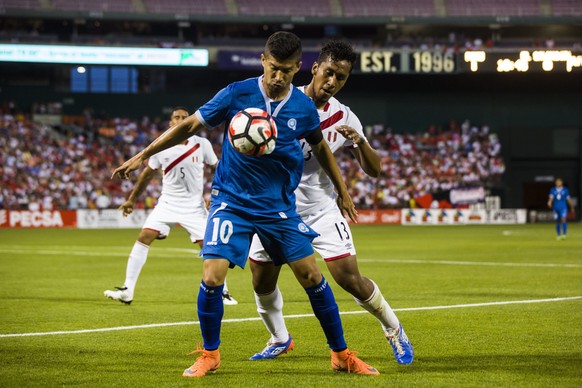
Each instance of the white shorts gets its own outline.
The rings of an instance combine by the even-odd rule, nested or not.
[[[168,236],[172,227],[179,224],[188,232],[193,243],[203,240],[204,234],[206,228],[208,212],[204,207],[188,204],[188,206],[181,204],[171,203],[162,199],[158,203],[148,217],[141,229],[148,229],[158,231],[161,236]]]
[[[334,201],[329,206],[312,214],[306,215],[304,214],[300,216],[306,224],[320,235],[313,240],[312,245],[315,251],[326,261],[331,261],[357,254],[352,237],[351,230],[347,221],[341,213]],[[270,257],[263,247],[257,235],[254,235],[249,252],[249,258],[255,262],[271,262]]]

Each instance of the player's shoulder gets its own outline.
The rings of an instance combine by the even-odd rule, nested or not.
[[[188,143],[197,143],[206,144],[210,144],[210,142],[207,138],[197,135],[193,135],[188,139]]]
[[[292,91],[291,89],[292,96],[291,96],[294,100],[310,106],[315,106],[315,105],[311,99],[311,98],[307,96],[304,92],[304,87],[297,87],[293,85],[291,85]]]

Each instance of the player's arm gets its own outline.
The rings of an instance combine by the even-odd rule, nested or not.
[[[547,205],[549,207],[547,208],[552,208],[553,200],[553,196],[550,194]]]
[[[569,206],[572,213],[576,212],[575,211],[574,204],[570,197],[568,196],[566,200]]]
[[[366,139],[362,136],[352,127],[346,125],[336,126],[336,130],[345,138],[351,140],[358,147],[351,150],[363,170],[368,176],[375,177],[379,177],[382,170],[380,157],[375,149],[373,149]]]
[[[147,166],[142,172],[139,177],[133,189],[127,199],[118,209],[122,211],[123,216],[127,216],[133,212],[134,205],[149,183],[153,178],[156,174],[156,170],[152,169],[151,167]]]
[[[350,196],[336,161],[327,143],[324,139],[320,128],[313,133],[306,137],[306,141],[310,144],[313,154],[316,158],[323,169],[330,178],[338,194],[337,204],[344,216],[348,216],[352,221],[357,222],[357,213],[353,202]]]
[[[157,138],[144,149],[130,159],[125,162],[113,172],[112,177],[118,176],[121,178],[127,178],[129,173],[139,168],[142,163],[151,156],[159,152],[175,145],[179,144],[198,132],[203,126],[199,119],[193,114],[192,114],[182,122],[170,128]]]

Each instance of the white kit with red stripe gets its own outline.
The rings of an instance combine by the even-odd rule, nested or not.
[[[305,165],[303,174],[298,188],[295,192],[297,210],[302,217],[311,210],[317,210],[325,208],[331,202],[335,202],[336,196],[332,182],[320,166],[318,162],[313,155],[309,144],[302,138],[301,143],[303,152]],[[324,107],[324,108],[318,111],[320,119],[323,136],[333,153],[344,147],[357,147],[357,145],[346,139],[335,130],[336,126],[345,125],[352,127],[365,139],[361,122],[358,118],[347,106],[340,103],[336,98],[332,97]],[[304,86],[298,89],[304,91]]]
[[[170,202],[176,201],[194,203],[203,205],[204,164],[215,165],[218,161],[211,144],[208,139],[197,136],[192,136],[187,140],[186,144],[180,144],[160,152],[150,157],[148,163],[149,167],[153,169],[159,169],[163,170],[162,193],[159,202],[163,200]]]

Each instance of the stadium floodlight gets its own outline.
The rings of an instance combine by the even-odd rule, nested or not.
[[[56,63],[95,65],[122,65],[167,66],[208,66],[208,50],[204,49],[168,48],[107,47],[103,46],[76,46],[54,45],[6,44],[0,44],[0,62]]]

